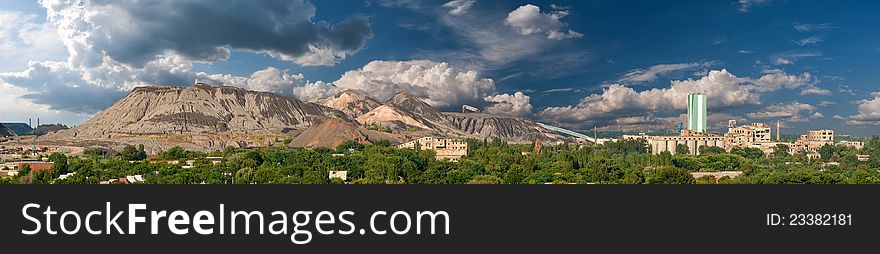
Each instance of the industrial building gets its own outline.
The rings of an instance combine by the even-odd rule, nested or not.
[[[727,151],[736,148],[759,148],[766,154],[773,153],[778,144],[789,146],[789,154],[796,154],[800,152],[806,152],[809,158],[817,158],[819,149],[824,145],[835,144],[834,130],[810,130],[793,143],[781,143],[781,122],[776,122],[776,141],[773,142],[772,127],[763,123],[753,123],[749,125],[738,126],[735,120],[729,121],[727,133],[722,136],[707,133],[707,96],[699,93],[692,93],[687,96],[688,111],[687,121],[687,129],[682,129],[680,135],[674,136],[652,136],[642,133],[638,135],[624,135],[623,139],[645,140],[653,155],[666,152],[676,154],[678,145],[684,145],[688,147],[688,153],[694,155],[700,154],[700,147],[720,147]],[[846,141],[839,144],[857,148],[864,147],[864,143]]]
[[[681,130],[680,134],[676,136],[651,136],[641,133],[638,135],[624,135],[622,139],[634,139],[645,140],[650,149],[653,154],[659,154],[666,152],[673,154],[677,153],[676,148],[680,145],[684,145],[688,147],[688,153],[692,155],[699,155],[701,147],[716,147],[725,148],[725,137],[707,133],[707,99],[706,95],[698,93],[693,93],[688,95],[687,100],[688,106],[687,125],[687,129]]]
[[[468,143],[459,139],[428,137],[424,137],[422,138],[398,145],[398,148],[407,148],[423,150],[431,150],[435,151],[436,159],[441,160],[446,160],[457,161],[462,157],[467,155],[468,149]]]
[[[687,145],[690,155],[696,155],[700,154],[700,147],[725,147],[725,142],[724,137],[699,133],[689,133],[685,132],[683,135],[677,136],[651,136],[647,138],[647,140],[653,154],[659,154],[664,152],[668,152],[674,155],[677,153],[676,149],[678,145]]]

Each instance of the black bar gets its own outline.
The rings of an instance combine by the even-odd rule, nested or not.
[[[44,253],[52,251],[69,251],[95,253],[145,252],[252,253],[271,250],[334,253],[353,251],[369,253],[419,253],[424,252],[485,253],[539,253],[608,251],[628,253],[638,251],[667,252],[684,252],[749,251],[753,253],[832,250],[839,254],[875,246],[880,212],[876,198],[880,192],[880,186],[854,185],[782,185],[762,186],[740,185],[538,185],[526,186],[492,185],[226,185],[37,186],[33,185],[8,185],[0,187],[4,197],[0,212],[0,238],[5,249]],[[75,210],[82,212],[104,209],[106,201],[121,211],[129,203],[146,203],[149,210],[185,210],[192,214],[199,210],[216,210],[220,203],[231,209],[268,212],[275,211],[354,211],[358,228],[368,225],[368,215],[377,210],[391,211],[447,211],[450,216],[450,235],[420,235],[339,235],[325,236],[314,233],[312,241],[302,245],[293,244],[287,235],[182,235],[174,235],[166,230],[157,235],[150,235],[146,224],[141,224],[137,235],[92,235],[82,232],[75,235],[23,235],[21,231],[33,229],[34,224],[22,215],[22,208],[29,203],[51,205],[55,211]],[[767,226],[767,213],[786,215],[794,213],[851,214],[851,226]],[[33,209],[30,215],[41,215],[42,209]],[[127,218],[120,218],[121,225],[127,226]]]

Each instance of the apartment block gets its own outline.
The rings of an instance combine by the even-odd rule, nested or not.
[[[439,160],[446,160],[457,161],[462,157],[467,155],[468,149],[468,144],[464,140],[449,138],[424,137],[422,138],[398,145],[398,148],[407,148],[425,150],[433,150],[436,154],[436,158]]]
[[[741,126],[730,126],[726,135],[725,133],[725,139],[726,149],[728,150],[734,147],[738,147],[742,148],[749,147],[759,147],[763,144],[770,143],[772,138],[770,126],[762,123],[752,123],[754,124]]]

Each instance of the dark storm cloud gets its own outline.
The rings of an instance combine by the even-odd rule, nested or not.
[[[85,3],[84,9],[95,16],[86,22],[91,23],[77,28],[88,33],[87,42],[97,50],[102,50],[117,61],[139,67],[169,50],[193,60],[211,62],[227,58],[230,53],[228,48],[267,52],[283,55],[287,58],[297,58],[309,53],[312,47],[331,49],[335,52],[354,52],[362,48],[366,40],[372,37],[372,31],[367,18],[354,17],[335,24],[313,20],[316,8],[312,3],[302,0],[267,0],[255,1],[243,0],[221,1],[202,0],[180,1],[93,0]]]

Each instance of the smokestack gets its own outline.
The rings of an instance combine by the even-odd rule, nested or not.
[[[776,124],[776,140],[777,142],[781,141],[781,121],[778,120]]]
[[[28,124],[30,128],[33,128],[32,122],[32,118],[29,118],[29,120]]]
[[[597,128],[598,127],[594,126],[594,140],[597,145],[598,143]]]
[[[37,118],[37,127],[41,126],[40,125],[40,118]]]

